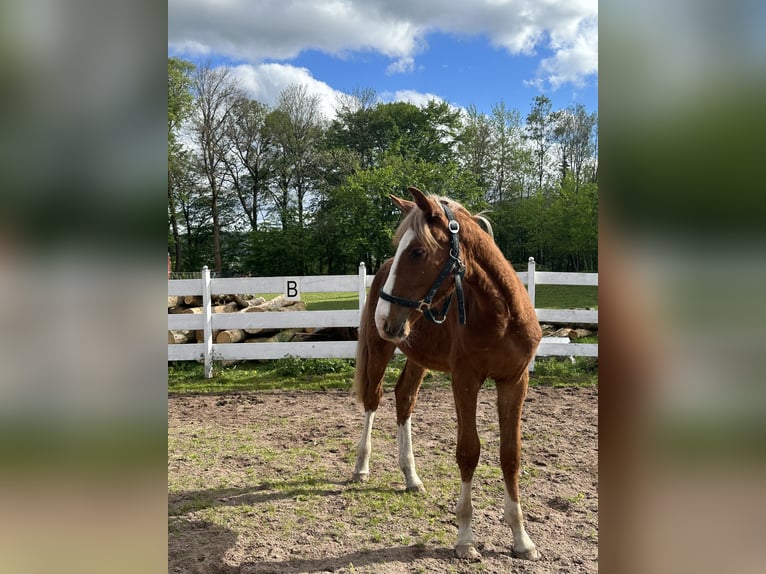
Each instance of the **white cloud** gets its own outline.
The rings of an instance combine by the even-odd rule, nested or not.
[[[239,82],[241,86],[250,97],[272,107],[276,105],[280,93],[289,86],[295,84],[305,85],[310,93],[319,96],[323,114],[328,119],[333,119],[338,103],[338,99],[342,94],[325,83],[313,78],[308,69],[281,64],[270,63],[266,64],[253,65],[245,64],[232,67],[232,73]]]
[[[399,73],[405,73],[412,72],[414,68],[414,58],[410,57],[405,57],[397,60],[388,66],[386,70],[387,74],[391,75]]]
[[[304,51],[312,49],[342,57],[354,52],[377,52],[392,59],[387,73],[408,73],[416,69],[415,57],[425,49],[427,34],[436,31],[460,35],[485,35],[493,45],[504,48],[512,54],[532,55],[542,48],[553,50],[553,56],[544,60],[531,82],[556,87],[568,82],[578,84],[597,71],[597,0],[485,0],[481,1],[443,0],[276,0],[169,0],[168,48],[175,53],[214,53],[257,65],[266,60],[289,60]]]
[[[597,22],[593,19],[581,23],[577,33],[568,36],[554,37],[550,42],[555,48],[554,57],[543,59],[540,63],[535,78],[527,83],[543,87],[549,85],[554,91],[564,84],[570,83],[576,86],[582,86],[585,79],[598,73],[598,55],[597,51],[598,39]]]
[[[224,4],[218,0],[168,0],[169,19],[168,36],[170,49],[181,51],[187,42],[192,41],[209,46],[215,52],[246,61],[257,62],[267,59],[291,59],[306,49],[316,49],[327,53],[342,54],[350,50],[373,50],[396,59],[414,53],[420,32],[416,23],[387,13],[375,2],[364,1],[266,0],[227,0]]]

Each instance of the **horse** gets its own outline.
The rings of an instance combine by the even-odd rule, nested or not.
[[[395,388],[398,460],[408,491],[426,491],[416,471],[412,447],[411,419],[421,383],[428,369],[449,373],[457,418],[456,458],[462,480],[456,511],[458,531],[455,552],[460,559],[481,560],[471,527],[473,511],[471,496],[472,479],[480,457],[480,442],[476,427],[477,396],[486,378],[496,381],[500,439],[500,463],[505,483],[504,518],[510,526],[513,538],[512,556],[536,561],[541,555],[525,530],[519,496],[522,409],[528,386],[528,368],[543,334],[524,285],[497,246],[483,217],[472,215],[463,205],[444,197],[427,195],[415,187],[407,188],[415,202],[389,195],[404,215],[394,235],[395,255],[376,272],[360,321],[353,390],[365,410],[362,436],[356,448],[356,460],[352,482],[368,481],[372,425],[383,393],[382,384],[385,370],[397,347],[407,358]]]

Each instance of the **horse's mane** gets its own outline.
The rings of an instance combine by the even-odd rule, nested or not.
[[[429,250],[434,250],[438,248],[438,243],[431,231],[430,227],[427,223],[426,217],[422,210],[414,208],[406,215],[396,230],[393,240],[395,246],[398,245],[406,231],[410,229],[415,232],[419,240],[423,242]],[[484,212],[473,215],[463,206],[453,200],[440,196],[430,196],[442,204],[446,203],[453,211],[462,210],[483,227],[490,237],[494,240],[494,234],[491,224],[488,219],[484,216]]]

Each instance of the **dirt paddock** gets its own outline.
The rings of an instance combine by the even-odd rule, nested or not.
[[[347,391],[306,392],[293,391],[197,396],[170,396],[168,402],[169,573],[436,572],[598,572],[598,493],[597,388],[530,388],[524,412],[521,493],[527,530],[543,556],[538,563],[511,558],[511,530],[503,521],[503,487],[499,464],[495,390],[481,390],[477,420],[483,450],[473,486],[473,531],[483,560],[475,564],[457,559],[452,552],[457,531],[454,514],[460,478],[455,459],[455,412],[449,387],[422,389],[412,420],[415,464],[428,492],[424,494],[407,493],[396,460],[396,430],[393,393],[387,390],[375,421],[370,481],[362,485],[347,483],[353,471],[354,447],[361,433],[362,411]]]

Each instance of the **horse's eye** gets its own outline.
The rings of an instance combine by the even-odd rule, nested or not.
[[[421,247],[416,247],[418,248],[413,248],[411,251],[411,256],[414,258],[420,258],[424,257],[426,253],[425,249]]]

